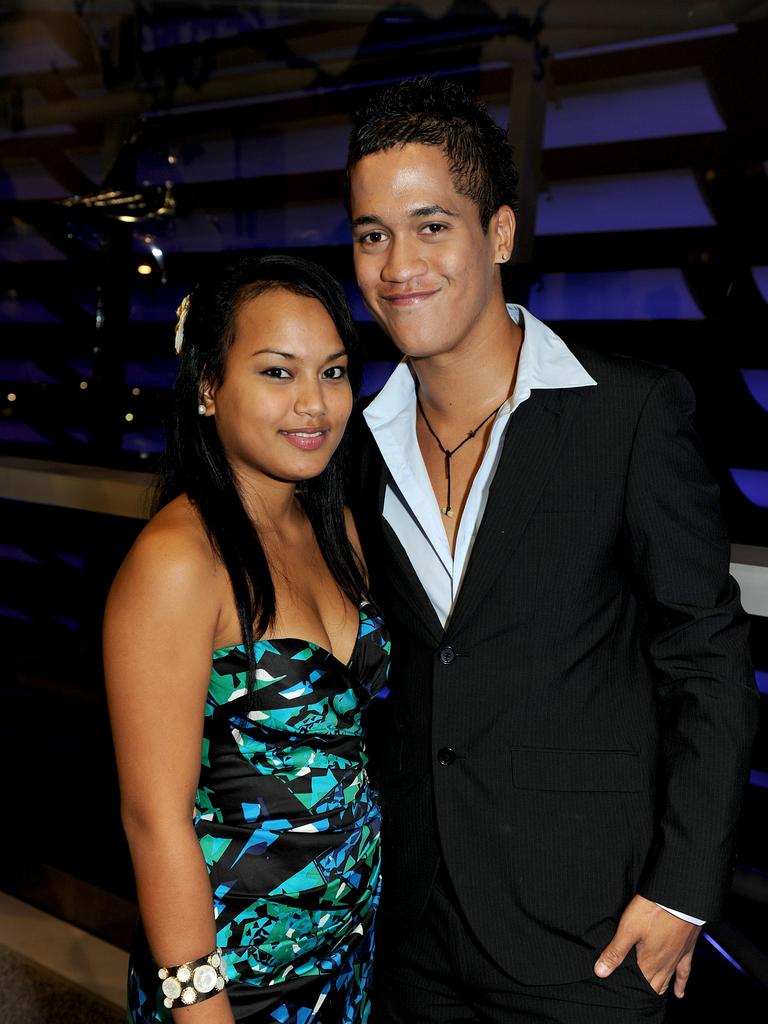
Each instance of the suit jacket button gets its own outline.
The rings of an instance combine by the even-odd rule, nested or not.
[[[451,747],[444,747],[439,750],[437,754],[437,758],[440,765],[445,766],[451,765],[456,760],[456,753]]]
[[[444,665],[448,665],[452,663],[457,655],[451,646],[445,646],[440,652],[439,656],[441,661]]]

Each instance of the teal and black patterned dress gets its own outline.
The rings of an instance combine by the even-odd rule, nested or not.
[[[222,947],[230,982],[227,989],[236,1019],[257,1024],[364,1024],[369,1014],[368,994],[373,947],[373,922],[379,894],[379,805],[368,781],[360,716],[371,699],[383,690],[388,666],[389,641],[380,618],[370,605],[362,605],[356,646],[347,666],[320,646],[296,638],[256,642],[257,698],[250,704],[246,687],[247,661],[242,645],[215,650],[205,713],[202,767],[196,801],[195,827],[209,871],[217,926],[217,944]],[[156,968],[139,929],[129,972],[129,1020],[135,1024],[171,1021],[170,1011],[164,1009]]]

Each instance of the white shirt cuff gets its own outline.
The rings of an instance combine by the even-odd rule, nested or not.
[[[696,926],[704,926],[705,921],[693,917],[660,904],[656,904],[660,907],[676,917]]]

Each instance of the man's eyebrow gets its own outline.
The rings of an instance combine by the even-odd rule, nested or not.
[[[450,217],[456,217],[456,213],[436,204],[417,208],[410,212],[408,216],[419,218],[437,215],[442,215]]]
[[[453,218],[459,215],[455,212],[436,204],[431,205],[421,206],[409,211],[408,216],[412,218],[421,218],[433,216],[445,216]],[[374,215],[363,215],[352,220],[352,228],[367,226],[383,226],[384,223],[381,218]]]
[[[372,215],[364,215],[354,219],[351,225],[353,228],[362,226],[377,225],[383,224],[381,219]]]

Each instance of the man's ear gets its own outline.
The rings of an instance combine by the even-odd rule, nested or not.
[[[503,264],[509,261],[513,251],[516,227],[516,221],[515,214],[509,206],[503,205],[495,212],[488,229],[493,232],[495,247],[495,262]]]

